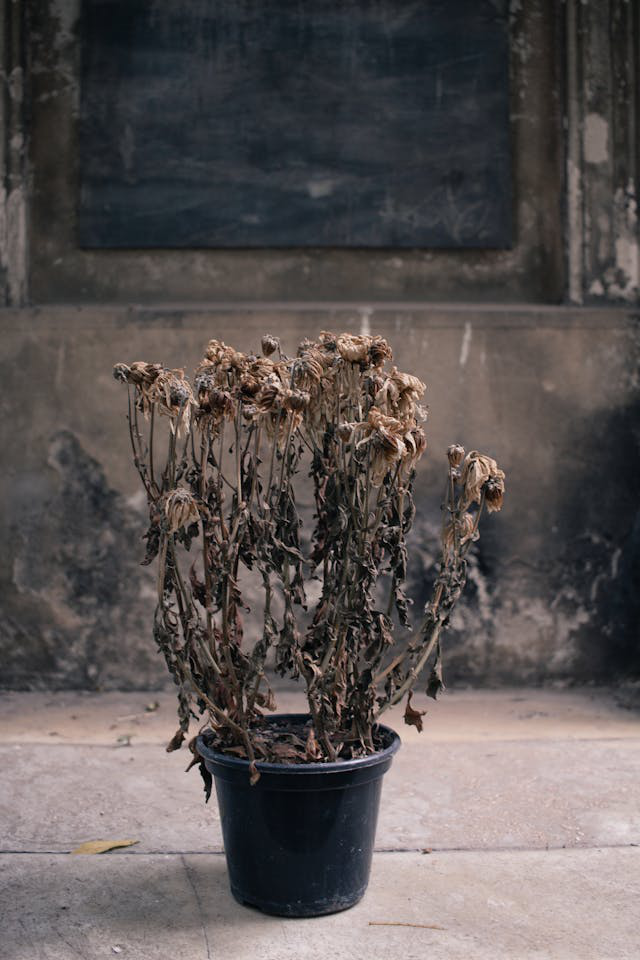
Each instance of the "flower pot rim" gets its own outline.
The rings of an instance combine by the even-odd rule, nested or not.
[[[401,739],[398,733],[388,726],[379,723],[374,725],[374,729],[382,732],[389,741],[386,747],[366,756],[352,759],[322,762],[294,763],[256,761],[256,768],[262,773],[297,776],[308,774],[336,774],[365,769],[391,759],[401,745]],[[197,751],[203,759],[237,771],[248,770],[250,760],[221,753],[208,746],[200,733],[197,738]],[[308,713],[280,713],[265,717],[266,723],[282,720],[307,720],[311,717]]]

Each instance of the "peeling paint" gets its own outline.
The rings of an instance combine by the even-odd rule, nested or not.
[[[617,299],[629,302],[636,302],[640,292],[640,246],[638,232],[637,199],[634,180],[629,180],[625,188],[618,188],[615,192],[613,200],[612,223],[612,231],[615,238],[609,264],[603,272],[591,282],[589,292],[595,296],[605,296],[609,299]]]
[[[6,277],[6,300],[9,305],[19,305],[25,302],[27,297],[27,218],[25,189],[21,186],[7,192],[4,187],[0,187],[0,264]]]
[[[581,171],[578,164],[569,158],[567,162],[567,199],[569,236],[568,240],[569,298],[571,302],[579,304],[583,302],[582,284],[583,280],[582,216],[582,184]]]
[[[637,198],[634,181],[630,180],[625,191],[619,188],[614,195],[614,220],[616,227],[615,256],[617,272],[621,282],[616,284],[610,289],[613,294],[630,301],[637,297],[640,286],[640,253],[638,236]]]
[[[465,325],[462,340],[459,361],[460,367],[465,368],[469,354],[472,338],[472,326],[470,322],[466,322]]]
[[[605,163],[609,160],[608,145],[609,128],[606,119],[595,113],[591,113],[586,116],[584,124],[584,155],[586,163],[597,164]]]

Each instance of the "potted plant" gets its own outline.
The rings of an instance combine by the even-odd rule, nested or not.
[[[451,445],[442,520],[442,556],[432,595],[420,623],[411,631],[404,587],[407,567],[406,539],[414,517],[413,486],[416,464],[426,449],[422,381],[391,366],[392,350],[382,337],[321,333],[316,341],[304,340],[293,358],[283,355],[277,338],[264,336],[261,356],[243,353],[212,339],[190,385],[183,372],[152,363],[117,364],[113,374],[130,387],[128,421],[134,462],[146,491],[150,513],[145,564],[157,560],[157,602],[153,633],[178,689],[179,728],[166,749],[180,748],[193,717],[202,723],[201,734],[188,744],[204,777],[207,799],[215,778],[232,891],[237,899],[272,913],[301,916],[342,910],[361,899],[368,881],[382,776],[400,742],[396,734],[379,722],[386,710],[406,697],[405,721],[422,729],[422,713],[411,706],[412,689],[428,665],[427,693],[435,698],[443,688],[441,636],[465,583],[466,559],[484,510],[499,510],[504,495],[504,475],[492,458]],[[309,714],[277,715],[267,665],[279,674],[304,683]],[[248,640],[242,628],[247,594],[260,598],[262,627]],[[310,531],[303,526],[296,493],[303,491],[314,504]]]

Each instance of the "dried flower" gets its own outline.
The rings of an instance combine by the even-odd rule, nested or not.
[[[136,387],[136,405],[147,418],[152,408],[156,408],[158,412],[171,418],[171,431],[183,428],[190,430],[191,407],[195,406],[191,386],[184,376],[184,370],[166,370],[162,365],[136,361],[129,366],[123,363],[116,364],[114,368],[114,377],[122,382],[128,382]]]
[[[387,360],[391,360],[393,356],[392,351],[387,341],[383,338],[379,336],[370,337],[369,353],[371,364],[376,367],[382,366]]]
[[[147,386],[154,382],[158,375],[162,372],[163,368],[161,364],[136,361],[129,366],[123,363],[119,363],[114,366],[113,372],[115,379],[124,382],[128,382],[135,386],[140,387]]]
[[[130,374],[130,369],[127,364],[121,363],[117,363],[113,369],[113,375],[116,380],[122,382],[128,382]]]
[[[460,546],[467,542],[473,535],[475,523],[475,519],[473,515],[467,512],[463,514],[457,522],[451,520],[445,527],[443,535],[443,545],[446,551],[453,551],[455,542],[455,533],[457,533],[457,543]]]
[[[391,359],[392,353],[386,340],[379,336],[372,337],[362,335],[358,336],[344,333],[335,339],[336,349],[342,359],[351,363],[358,363],[376,366],[381,366],[387,359]],[[320,336],[331,336],[324,334]]]
[[[261,413],[271,413],[280,410],[285,396],[285,389],[279,379],[272,374],[263,382],[262,386],[255,399],[256,405],[256,409]]]
[[[426,387],[424,383],[416,377],[399,371],[394,367],[389,375],[378,388],[375,397],[374,404],[388,415],[401,420],[408,425],[412,424],[418,419],[425,419],[426,411],[418,403],[425,393]]]
[[[314,347],[304,351],[300,355],[294,362],[292,372],[293,378],[295,383],[304,389],[310,389],[320,383],[325,368],[326,356],[322,351]]]
[[[263,354],[267,357],[271,356],[279,347],[279,339],[271,335],[268,334],[263,337],[261,343]]]
[[[356,336],[348,334],[343,334],[338,337],[336,342],[337,350],[342,359],[352,363],[357,362],[366,362],[369,357],[369,338],[362,336]]]
[[[448,460],[452,468],[457,468],[464,458],[465,452],[463,447],[459,444],[452,444],[447,451]]]
[[[283,402],[284,409],[290,412],[301,412],[308,406],[310,397],[308,392],[297,390],[292,390],[290,389],[285,391]]]
[[[484,488],[485,496],[485,501],[488,512],[496,512],[500,510],[503,504],[504,492],[505,492],[504,473],[499,470],[499,474],[490,476],[486,483]]]
[[[504,480],[504,473],[499,469],[495,460],[472,450],[466,457],[463,464],[460,481],[464,491],[463,500],[465,506],[473,502],[481,503],[483,486],[491,476],[500,480]]]
[[[195,404],[191,387],[182,369],[172,370],[163,369],[152,382],[146,392],[146,399],[149,404],[155,404],[160,413],[167,416],[171,419],[171,429],[175,432],[176,426],[180,428],[184,427],[188,432],[190,428],[191,409]]]
[[[212,426],[216,427],[225,419],[230,421],[234,419],[236,412],[236,406],[229,392],[218,388],[214,388],[207,394],[206,399],[201,401],[201,410],[211,415]]]
[[[182,528],[198,522],[199,518],[198,508],[194,498],[187,490],[179,488],[174,490],[167,495],[165,506],[165,512],[167,520],[168,529],[171,534]]]
[[[379,486],[392,465],[406,456],[407,448],[404,439],[405,428],[401,421],[383,414],[374,406],[370,411],[365,425],[367,436],[359,442],[358,446],[370,442],[372,446],[371,463],[371,478],[374,485]]]
[[[403,434],[403,439],[406,448],[406,452],[403,465],[406,471],[414,469],[417,462],[426,450],[427,446],[426,436],[423,429],[418,426],[414,426]]]

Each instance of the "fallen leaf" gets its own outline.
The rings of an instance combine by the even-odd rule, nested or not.
[[[118,746],[126,747],[131,745],[131,735],[127,734],[118,737],[116,742]]]
[[[156,712],[160,706],[159,701],[155,700],[146,704],[145,708],[145,712],[148,713]]]
[[[421,850],[422,854],[428,854],[432,853],[432,848],[424,848]]]
[[[126,839],[124,840],[94,840],[83,843],[72,851],[71,854],[101,854],[114,849],[128,847],[140,842],[137,840]]]

